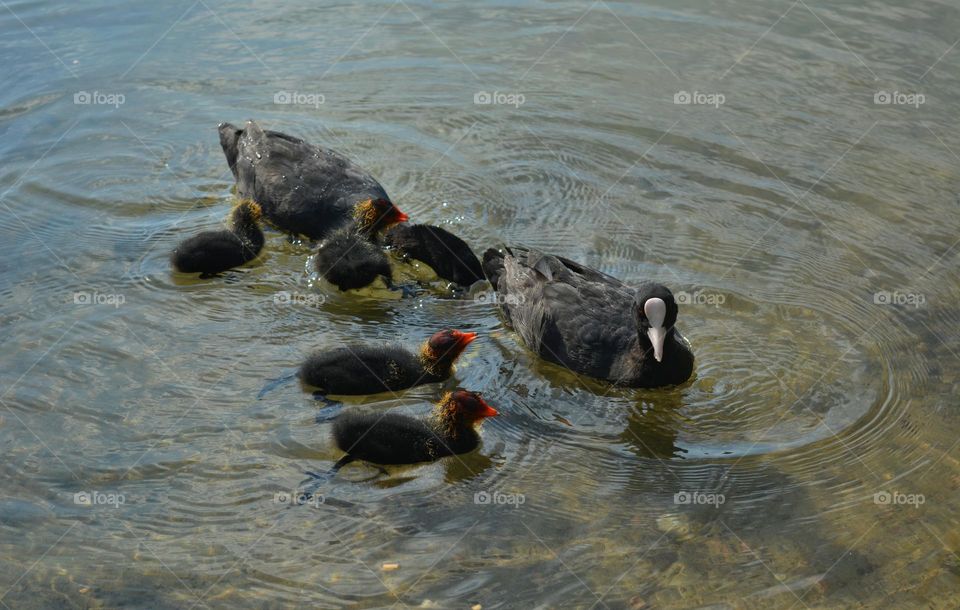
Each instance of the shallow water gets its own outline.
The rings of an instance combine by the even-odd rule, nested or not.
[[[958,8],[942,3],[770,3],[376,2],[349,4],[207,2],[136,5],[10,1],[0,12],[3,89],[0,93],[0,276],[3,353],[0,371],[0,599],[6,607],[415,607],[804,608],[960,606],[958,415],[958,161]],[[682,387],[647,392],[609,388],[536,360],[505,330],[483,286],[457,298],[436,287],[414,299],[333,295],[306,273],[310,247],[273,232],[258,263],[207,281],[173,277],[166,256],[179,238],[221,224],[230,205],[232,181],[218,145],[216,123],[249,119],[339,150],[377,175],[399,206],[416,220],[449,226],[479,250],[502,242],[532,245],[587,263],[631,282],[654,277],[682,298],[680,326],[697,353],[697,376]],[[481,390],[504,415],[485,424],[480,452],[434,464],[387,471],[351,464],[310,507],[282,503],[309,470],[324,470],[338,458],[318,403],[291,382],[255,400],[267,380],[291,371],[308,350],[355,340],[417,342],[444,325],[480,332],[449,385]],[[349,401],[422,413],[441,388],[428,385],[402,394]],[[281,91],[299,103],[274,103]],[[497,103],[473,103],[485,91]]]

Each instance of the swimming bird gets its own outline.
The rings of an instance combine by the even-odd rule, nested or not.
[[[351,461],[360,460],[382,465],[409,464],[434,461],[446,456],[468,453],[481,444],[477,428],[484,418],[498,416],[498,411],[486,403],[479,393],[458,389],[446,394],[434,407],[430,416],[423,419],[392,413],[365,413],[347,412],[335,420],[332,427],[332,436],[335,444],[347,454],[336,463],[335,469]]]
[[[304,235],[313,240],[320,239],[352,222],[358,203],[370,200],[390,200],[383,187],[370,174],[337,152],[310,144],[298,138],[275,131],[265,131],[253,121],[248,121],[242,130],[227,122],[218,126],[221,146],[236,181],[237,195],[255,200],[262,206],[265,219],[282,231]]]
[[[386,244],[405,256],[422,262],[432,268],[439,278],[467,287],[484,278],[481,263],[465,241],[441,227],[423,224],[408,224],[394,227],[385,233],[384,240]]]
[[[201,272],[201,277],[209,277],[213,275],[241,265],[257,257],[264,244],[265,238],[258,222],[261,216],[261,208],[251,200],[241,200],[233,209],[230,216],[230,230],[205,231],[187,239],[177,245],[171,254],[171,263],[176,270],[185,273]]]
[[[337,230],[321,241],[318,247],[315,263],[316,269],[327,280],[338,287],[341,291],[366,287],[381,276],[388,287],[392,287],[392,271],[388,258],[379,243],[379,234],[384,229],[408,219],[407,215],[401,212],[386,199],[364,201],[356,205],[354,221],[348,226]]]
[[[663,285],[650,282],[633,289],[613,277],[564,258],[521,247],[508,247],[503,253],[493,248],[485,251],[483,265],[486,276],[500,296],[497,301],[507,324],[517,333],[524,344],[545,359],[563,366],[577,373],[631,387],[656,387],[683,383],[693,373],[694,357],[689,344],[675,327],[678,310],[673,294]]]
[[[477,333],[448,329],[444,329],[433,334],[415,353],[399,345],[354,345],[312,353],[301,366],[298,374],[302,382],[319,389],[322,394],[349,395],[359,395],[402,390],[418,385],[446,380],[452,373],[455,362],[469,344],[477,338]]]

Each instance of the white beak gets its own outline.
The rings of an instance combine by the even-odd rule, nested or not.
[[[664,344],[666,335],[666,330],[661,327],[651,327],[647,332],[654,350],[654,357],[658,362],[662,362]]]
[[[654,357],[658,362],[662,362],[664,344],[666,336],[666,330],[663,326],[666,314],[666,304],[662,299],[654,297],[647,300],[643,306],[644,313],[650,324],[650,328],[646,331],[654,350]]]

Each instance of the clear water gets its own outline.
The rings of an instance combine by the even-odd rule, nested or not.
[[[314,2],[62,3],[8,0],[0,11],[0,233],[0,313],[5,350],[0,358],[0,601],[8,608],[95,607],[190,607],[684,608],[960,607],[958,415],[958,201],[960,9],[947,3],[673,2],[370,2],[319,6]],[[310,248],[272,232],[260,263],[206,282],[173,278],[166,256],[178,239],[224,221],[233,184],[219,148],[215,125],[249,119],[339,150],[368,168],[415,220],[449,226],[479,250],[502,242],[527,244],[574,258],[632,282],[654,277],[687,296],[679,324],[698,354],[697,377],[683,387],[656,391],[614,390],[535,360],[506,330],[481,289],[459,300],[432,293],[413,300],[331,295],[305,273]],[[321,505],[290,507],[275,499],[339,457],[312,398],[291,383],[255,400],[266,380],[291,370],[308,350],[355,340],[416,342],[444,325],[481,332],[451,383],[483,391],[504,416],[485,423],[480,452],[441,463],[387,471],[352,465],[325,489]],[[441,388],[423,387],[400,395],[364,399],[367,408],[423,412]],[[90,507],[74,499],[96,491]],[[297,104],[274,103],[281,91]],[[486,91],[495,104],[474,103]]]

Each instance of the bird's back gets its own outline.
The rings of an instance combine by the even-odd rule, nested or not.
[[[229,124],[220,125],[221,143],[236,178],[238,196],[252,199],[261,205],[268,220],[282,230],[318,239],[351,221],[355,204],[366,199],[388,198],[383,188],[372,176],[343,156],[331,150],[312,145],[301,139],[278,132],[261,129],[255,122],[249,121],[241,131]]]
[[[329,281],[334,284],[341,290],[346,290],[366,287],[382,276],[386,282],[392,281],[392,272],[388,257],[379,246],[348,228],[339,230],[321,242],[318,249],[316,262],[318,271]]]
[[[352,395],[371,394],[408,388],[415,384],[434,380],[425,376],[425,372],[414,354],[400,345],[354,345],[312,353],[301,367],[300,376],[305,382],[319,388],[326,393]]]
[[[434,460],[442,454],[443,448],[431,427],[422,420],[394,413],[353,413],[347,412],[336,419],[333,426],[333,436],[337,446],[354,458],[380,464],[391,464],[414,463]]]
[[[243,264],[256,257],[257,252],[252,248],[250,243],[245,241],[230,231],[221,230],[219,231],[207,231],[191,237],[182,242],[176,247],[171,256],[171,262],[177,270],[186,273],[202,272],[207,273],[218,273]]]
[[[637,348],[637,329],[632,313],[634,291],[612,277],[562,258],[523,248],[509,248],[505,254],[490,250],[484,256],[484,269],[499,294],[497,301],[509,326],[513,328],[529,348],[548,360],[565,366],[576,372],[603,379],[616,379],[623,376],[630,356]]]
[[[429,265],[439,277],[463,286],[469,286],[484,277],[480,262],[467,243],[455,235],[439,227],[420,224],[401,224],[388,231],[385,235],[386,243],[412,258]]]

